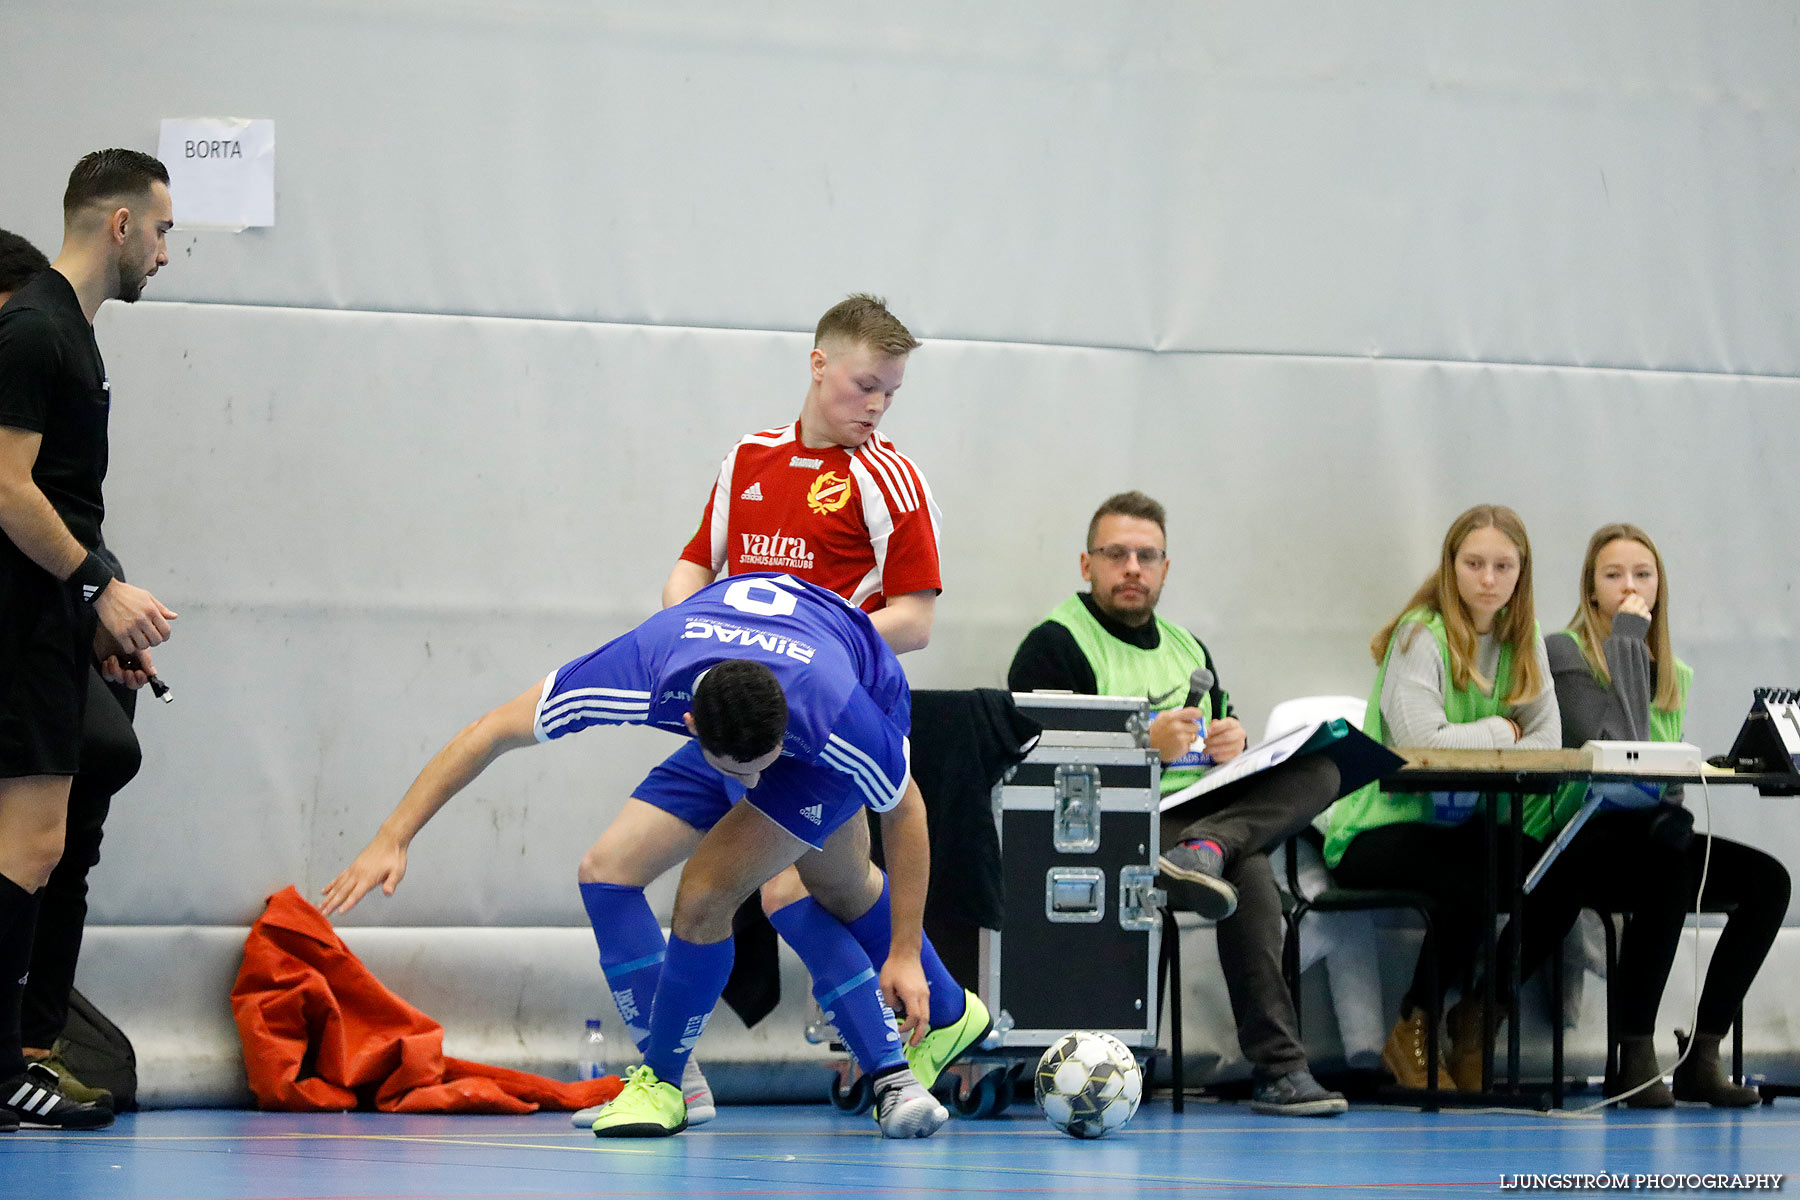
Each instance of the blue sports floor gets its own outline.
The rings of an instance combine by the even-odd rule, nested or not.
[[[1259,1117],[1240,1106],[1193,1102],[1179,1118],[1164,1099],[1150,1102],[1119,1136],[1080,1143],[1051,1129],[1027,1102],[991,1120],[956,1120],[928,1141],[888,1142],[878,1138],[868,1117],[846,1115],[827,1106],[727,1107],[708,1125],[667,1140],[599,1142],[556,1112],[525,1117],[311,1116],[199,1110],[128,1114],[107,1131],[78,1135],[24,1131],[0,1136],[0,1197],[36,1200],[534,1200],[541,1197],[919,1197],[1437,1196],[1499,1193],[1501,1176],[1566,1172],[1800,1174],[1800,1101],[1732,1113],[1702,1108],[1575,1119],[1508,1113],[1423,1113],[1363,1107],[1331,1121]]]

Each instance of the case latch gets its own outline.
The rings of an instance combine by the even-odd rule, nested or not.
[[[1106,876],[1100,869],[1091,867],[1053,867],[1046,872],[1045,897],[1045,912],[1047,920],[1053,923],[1099,923],[1104,917]]]
[[[1056,765],[1053,775],[1055,802],[1053,818],[1053,846],[1059,853],[1091,853],[1098,850],[1100,843],[1101,802],[1101,780],[1098,766],[1091,764],[1065,763]]]
[[[1160,911],[1167,901],[1167,892],[1154,886],[1155,867],[1147,865],[1126,865],[1119,869],[1119,885],[1118,918],[1121,928],[1130,931],[1145,931],[1158,928],[1161,922]]]

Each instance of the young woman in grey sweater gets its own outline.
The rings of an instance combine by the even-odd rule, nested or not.
[[[1637,879],[1658,878],[1665,895],[1637,911],[1624,937],[1612,987],[1620,1035],[1620,1063],[1613,1093],[1655,1080],[1627,1103],[1661,1108],[1680,1100],[1735,1107],[1757,1104],[1758,1091],[1729,1083],[1720,1066],[1719,1047],[1780,927],[1789,903],[1790,875],[1777,860],[1753,847],[1715,836],[1696,836],[1677,784],[1649,807],[1599,813],[1587,824],[1540,886],[1564,897],[1562,907],[1570,923],[1583,903],[1606,909],[1621,867]],[[1680,740],[1691,671],[1672,653],[1668,627],[1668,586],[1662,558],[1648,535],[1636,526],[1612,523],[1591,537],[1582,566],[1580,603],[1568,629],[1545,638],[1566,747],[1577,747],[1590,740]],[[1683,916],[1695,906],[1705,863],[1705,908],[1731,910],[1707,969],[1690,1052],[1675,1072],[1673,1094],[1662,1083],[1651,1034],[1660,998],[1679,940]]]

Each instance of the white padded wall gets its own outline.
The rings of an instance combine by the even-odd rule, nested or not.
[[[1039,343],[1642,366],[1792,375],[1800,346],[1790,294],[1796,254],[1796,15],[1781,0],[1733,5],[1355,3],[913,4],[874,17],[820,2],[790,4],[276,0],[249,8],[214,0],[69,5],[17,0],[5,8],[0,53],[26,119],[6,122],[6,217],[50,241],[53,204],[75,148],[116,140],[152,146],[158,116],[229,112],[278,120],[279,228],[272,235],[200,239],[154,296],[368,310],[476,313],[739,328],[808,328],[830,293],[879,284],[931,334]],[[69,87],[73,71],[112,86]]]

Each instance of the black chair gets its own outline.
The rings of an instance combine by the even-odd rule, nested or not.
[[[1164,1012],[1165,996],[1171,976],[1175,982],[1167,1010],[1171,1024],[1171,1064],[1172,1110],[1177,1113],[1185,1112],[1184,1067],[1184,1049],[1182,1023],[1179,929],[1174,911],[1166,904],[1159,909],[1162,927],[1158,966],[1157,1007],[1159,1024]]]
[[[1397,889],[1359,889],[1331,886],[1312,896],[1306,895],[1300,882],[1297,849],[1303,843],[1322,853],[1324,840],[1317,830],[1309,827],[1288,841],[1284,911],[1286,926],[1283,949],[1283,967],[1298,1019],[1302,1020],[1300,969],[1300,926],[1307,914],[1391,909],[1408,910],[1417,915],[1423,929],[1422,954],[1426,974],[1427,996],[1427,1094],[1421,1098],[1423,1111],[1437,1111],[1436,1095],[1439,1082],[1439,1032],[1442,1021],[1435,928],[1436,900],[1426,893]]]
[[[1607,1005],[1606,1050],[1603,1091],[1610,1092],[1618,1076],[1619,1058],[1616,1005],[1611,986],[1618,961],[1618,947],[1623,927],[1615,925],[1615,915],[1629,922],[1630,914],[1595,910],[1600,919],[1604,936],[1607,980]],[[1558,1011],[1551,1014],[1553,1102],[1561,1107],[1564,1075],[1564,1031],[1560,1008],[1564,987],[1561,953],[1550,954],[1551,973],[1549,994]],[[1732,1083],[1743,1085],[1743,1012],[1741,1004],[1732,1025]],[[1702,905],[1701,913],[1707,915],[1728,915],[1736,910],[1734,904]],[[1686,1037],[1677,1032],[1678,1045],[1685,1050]]]
[[[1427,1030],[1428,1093],[1421,1098],[1424,1111],[1435,1111],[1439,1069],[1438,1036],[1442,1018],[1438,984],[1438,963],[1434,918],[1437,902],[1427,894],[1402,890],[1329,888],[1313,896],[1306,896],[1299,882],[1295,843],[1304,839],[1319,850],[1324,843],[1317,831],[1309,828],[1296,835],[1288,844],[1284,916],[1283,970],[1294,1004],[1297,1019],[1301,1019],[1299,927],[1307,913],[1404,909],[1418,915],[1424,932],[1423,951],[1428,987]],[[1157,993],[1159,1020],[1167,998],[1171,1033],[1171,1058],[1172,1110],[1177,1113],[1185,1112],[1184,1057],[1181,997],[1181,963],[1177,911],[1186,911],[1166,904],[1160,910],[1162,924]]]

